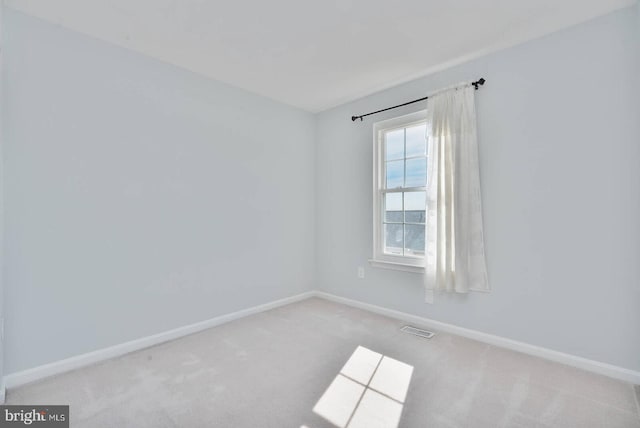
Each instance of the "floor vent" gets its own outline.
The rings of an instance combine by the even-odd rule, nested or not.
[[[436,334],[433,332],[418,328],[407,325],[405,325],[405,326],[401,328],[401,331],[418,336],[425,338],[430,339]]]

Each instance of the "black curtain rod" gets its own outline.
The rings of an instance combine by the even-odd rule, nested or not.
[[[351,117],[352,122],[358,119],[362,121],[364,117],[368,116],[400,107],[418,102],[426,100],[430,97],[427,96],[422,98],[411,101],[401,104],[383,109],[365,114]],[[482,78],[470,84],[475,87],[475,90],[478,90],[479,86],[481,86],[487,81],[483,78]]]

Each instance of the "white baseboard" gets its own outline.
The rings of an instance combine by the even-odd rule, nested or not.
[[[372,312],[419,326],[465,337],[482,342],[564,364],[634,384],[640,384],[640,372],[560,352],[498,336],[414,315],[338,296],[320,291],[316,291],[314,295],[321,298]]]
[[[312,297],[317,297],[365,310],[416,325],[465,337],[504,348],[547,359],[635,384],[640,384],[640,372],[552,350],[458,326],[342,297],[319,291],[311,291],[297,295],[249,308],[164,332],[83,354],[8,375],[3,379],[6,388],[12,388],[69,371],[185,336],[238,319]],[[4,402],[5,389],[0,382],[0,403]]]
[[[6,388],[12,388],[76,369],[92,364],[139,350],[188,335],[238,319],[315,296],[315,292],[307,292],[224,315],[207,320],[127,342],[65,359],[4,376],[4,383]],[[3,386],[0,393],[3,398],[6,390]]]

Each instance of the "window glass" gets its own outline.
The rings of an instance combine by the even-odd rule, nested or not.
[[[423,124],[406,128],[406,157],[421,156],[426,156],[426,124]]]
[[[391,160],[404,159],[404,129],[398,129],[400,130],[395,130],[385,133],[385,160],[387,161]]]
[[[403,244],[404,240],[403,233],[403,224],[384,224],[384,232],[385,253],[401,255],[403,254]]]
[[[385,217],[384,221],[388,222],[403,223],[403,206],[402,193],[387,193],[385,196]]]
[[[405,187],[420,187],[426,185],[426,172],[427,166],[425,157],[419,157],[421,158],[409,159],[406,160],[406,174]]]
[[[425,223],[426,215],[425,217],[426,201],[426,192],[422,191],[417,192],[412,192],[404,193],[404,210],[405,216],[404,221],[408,223]]]
[[[404,182],[404,160],[394,161],[386,162],[386,189],[392,189],[402,187]]]
[[[419,225],[405,224],[404,249],[404,255],[423,255],[425,248],[425,229],[424,225]]]

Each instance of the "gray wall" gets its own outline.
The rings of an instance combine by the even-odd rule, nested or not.
[[[318,117],[316,160],[317,224],[317,274],[319,287],[327,292],[640,371],[640,96],[638,80],[640,76],[638,17],[634,7],[482,58],[322,113]],[[479,136],[486,245],[492,294],[436,295],[435,305],[423,304],[422,275],[368,267],[367,260],[372,254],[372,122],[426,107],[415,105],[353,123],[350,116],[410,100],[463,80],[473,80],[484,76],[488,82],[477,94]],[[357,266],[366,266],[366,279],[357,280]]]
[[[5,221],[6,374],[289,296],[312,289],[314,262],[314,116],[46,23],[6,9],[5,21],[4,173],[7,211]]]

